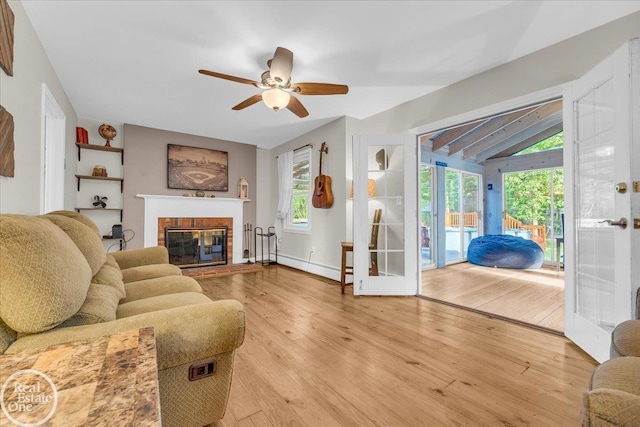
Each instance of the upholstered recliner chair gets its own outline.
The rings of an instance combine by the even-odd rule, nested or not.
[[[587,427],[616,426],[640,426],[640,320],[631,320],[619,324],[612,333],[611,354],[611,359],[598,366],[592,375],[588,390],[584,393],[583,404],[583,426]],[[640,289],[637,297],[638,313],[640,313]]]
[[[155,329],[162,424],[166,426],[203,426],[223,417],[226,407],[232,378],[234,351],[243,343],[245,328],[243,305],[234,300],[213,301],[202,294],[202,289],[194,279],[182,275],[180,269],[168,263],[168,251],[163,247],[128,250],[110,254],[106,253],[97,226],[85,216],[71,211],[59,211],[41,216],[0,215],[0,354],[7,354],[151,326]],[[192,364],[212,361],[215,365],[215,374],[193,381],[189,381],[189,368]]]

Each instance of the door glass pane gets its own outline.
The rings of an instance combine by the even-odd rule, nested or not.
[[[460,231],[463,224],[463,220],[461,215],[460,196],[460,172],[449,170],[445,170],[445,207],[446,261],[457,261],[461,260],[461,242]]]
[[[589,94],[576,102],[577,120],[576,130],[575,161],[576,182],[581,183],[575,187],[576,215],[576,310],[578,314],[594,324],[608,331],[613,330],[614,318],[615,262],[614,228],[601,221],[608,219],[615,219],[614,200],[614,145],[613,141],[612,86],[611,81],[607,81]]]
[[[400,146],[383,146],[369,145],[368,150],[369,214],[369,227],[371,234],[369,253],[370,263],[369,276],[404,276],[404,184],[404,148]],[[375,221],[375,215],[379,211],[380,221]]]
[[[420,168],[420,218],[421,222],[420,227],[420,236],[419,236],[421,255],[421,267],[424,268],[434,264],[433,249],[432,245],[434,241],[433,238],[433,213],[434,209],[433,202],[433,175],[434,167],[422,164]]]
[[[552,226],[551,235],[547,238],[548,246],[552,249],[547,259],[548,250],[545,254],[545,258],[553,263],[564,264],[564,199],[564,168],[552,169],[552,204],[551,208]]]
[[[464,261],[466,257],[466,251],[471,240],[479,235],[479,191],[480,179],[478,175],[447,169],[445,173],[445,234],[446,262]]]
[[[463,223],[461,227],[463,235],[463,259],[466,259],[466,254],[469,243],[474,238],[478,237],[479,223],[479,193],[479,178],[477,175],[473,175],[462,173],[463,185],[462,201],[463,207]]]
[[[544,262],[551,263],[556,263],[556,244],[555,237],[563,236],[562,225],[562,212],[564,208],[564,201],[563,170],[559,168],[523,172],[505,173],[504,180],[505,196],[504,233],[525,238],[536,242],[544,250]]]

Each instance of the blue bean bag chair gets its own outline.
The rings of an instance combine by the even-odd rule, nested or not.
[[[540,246],[534,241],[515,236],[507,235],[486,235],[472,239],[468,247],[467,254],[467,258],[470,263],[483,266],[516,269],[535,269],[541,267],[544,259],[544,253]]]

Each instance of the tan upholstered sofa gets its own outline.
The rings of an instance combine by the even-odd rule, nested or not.
[[[588,390],[584,393],[583,404],[583,426],[587,427],[634,426],[640,426],[640,320],[631,320],[619,324],[612,333],[611,354],[611,359],[598,366],[593,373]],[[640,313],[640,289],[637,297],[638,313]]]
[[[180,269],[168,263],[168,254],[164,247],[128,250],[109,254],[105,252],[98,228],[87,216],[69,211],[59,211],[40,216],[0,215],[0,353],[9,353],[150,326],[155,328],[162,424],[166,426],[203,426],[223,417],[227,402],[233,369],[234,350],[243,343],[245,323],[243,307],[239,302],[231,300],[213,301],[202,294],[202,289],[196,281],[181,274]],[[193,363],[214,361],[215,371],[214,375],[193,381],[189,381],[189,368]]]

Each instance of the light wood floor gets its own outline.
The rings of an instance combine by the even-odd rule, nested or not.
[[[349,286],[346,295],[341,295],[338,283],[281,266],[270,266],[259,272],[199,280],[206,294],[214,298],[233,298],[242,302],[246,310],[246,336],[244,344],[237,350],[230,400],[224,419],[213,425],[220,426],[551,426],[579,425],[581,397],[596,363],[567,339],[507,322],[415,297],[354,297]]]
[[[468,263],[461,263],[448,266],[442,269],[430,269],[422,272],[422,295],[431,298],[490,313],[539,326],[560,332],[564,332],[564,272],[546,268],[531,270],[500,269],[479,266]]]

